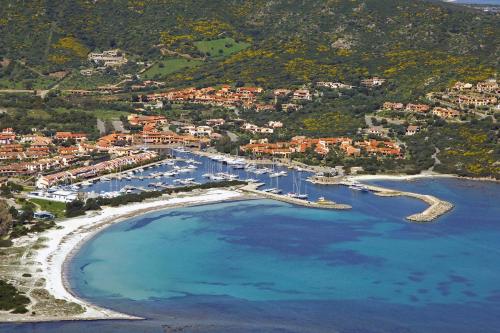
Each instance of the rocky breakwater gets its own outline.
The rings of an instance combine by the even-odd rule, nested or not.
[[[431,195],[427,195],[409,192],[393,190],[371,185],[364,185],[371,191],[376,195],[389,197],[396,196],[403,196],[412,197],[423,201],[430,205],[428,208],[422,212],[408,216],[406,219],[415,222],[429,222],[434,220],[443,215],[449,211],[454,207],[452,203],[445,201]]]

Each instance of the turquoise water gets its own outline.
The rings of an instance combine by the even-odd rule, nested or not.
[[[374,182],[381,185],[437,195],[456,204],[453,211],[432,224],[408,223],[403,217],[426,208],[422,202],[407,198],[383,198],[338,187],[315,187],[310,190],[353,204],[353,210],[346,212],[310,209],[268,200],[234,202],[163,211],[140,216],[110,227],[85,244],[70,265],[69,276],[74,291],[82,297],[98,304],[129,313],[144,316],[148,320],[135,323],[115,322],[68,323],[0,326],[10,332],[86,332],[90,326],[97,332],[165,332],[167,328],[191,332],[433,332],[500,332],[500,212],[499,185],[492,183],[444,179],[409,182]]]
[[[491,284],[498,276],[498,270],[479,268],[475,258],[482,256],[481,266],[495,266],[499,258],[498,238],[491,234],[471,233],[466,239],[455,235],[447,235],[417,227],[412,238],[405,237],[401,222],[368,216],[358,213],[347,214],[325,210],[311,210],[271,201],[251,201],[212,205],[147,215],[118,225],[101,234],[86,246],[75,261],[79,268],[73,275],[78,290],[84,285],[86,297],[125,297],[139,302],[151,298],[168,298],[189,295],[226,295],[251,301],[358,299],[375,298],[398,304],[424,305],[430,302],[449,303],[488,298],[498,286]],[[480,237],[482,242],[474,241]]]

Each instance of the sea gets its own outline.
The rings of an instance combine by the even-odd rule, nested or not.
[[[322,196],[335,201],[352,205],[353,210],[341,211],[308,208],[270,200],[236,201],[160,211],[134,217],[106,229],[84,244],[69,265],[67,274],[73,293],[100,306],[146,318],[139,321],[104,321],[0,324],[0,332],[111,332],[163,333],[168,332],[269,332],[413,333],[434,332],[446,333],[500,332],[500,187],[498,183],[447,178],[428,178],[408,181],[373,181],[369,183],[397,189],[435,195],[454,204],[454,209],[434,222],[420,224],[408,222],[404,217],[425,210],[426,205],[419,200],[403,197],[382,197],[341,186],[314,185],[301,181],[302,191],[313,199]],[[285,192],[296,187],[298,174],[288,170],[288,176],[279,178],[279,185],[266,180],[266,186],[281,187]],[[202,162],[194,178],[206,168],[214,169],[213,161],[196,156]],[[92,185],[95,192],[114,185],[108,183]]]

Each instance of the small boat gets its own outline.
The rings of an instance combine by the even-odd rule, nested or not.
[[[356,191],[367,192],[370,190],[365,186],[360,184],[353,184],[349,186],[349,188]]]
[[[250,183],[254,183],[258,182],[258,179],[252,178],[248,178],[243,181],[245,181]]]
[[[326,197],[320,197],[319,199],[318,197],[317,203],[320,204],[335,204],[335,202],[327,199],[324,198]]]
[[[235,164],[230,166],[234,169],[245,169],[245,166],[242,164]]]
[[[306,200],[308,199],[308,195],[307,194],[303,194],[292,192],[288,192],[286,196],[288,196],[288,197],[302,200]]]

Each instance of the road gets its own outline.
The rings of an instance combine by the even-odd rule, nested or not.
[[[226,131],[226,133],[230,139],[232,143],[233,142],[237,142],[238,141],[238,137],[235,133],[228,131]]]

